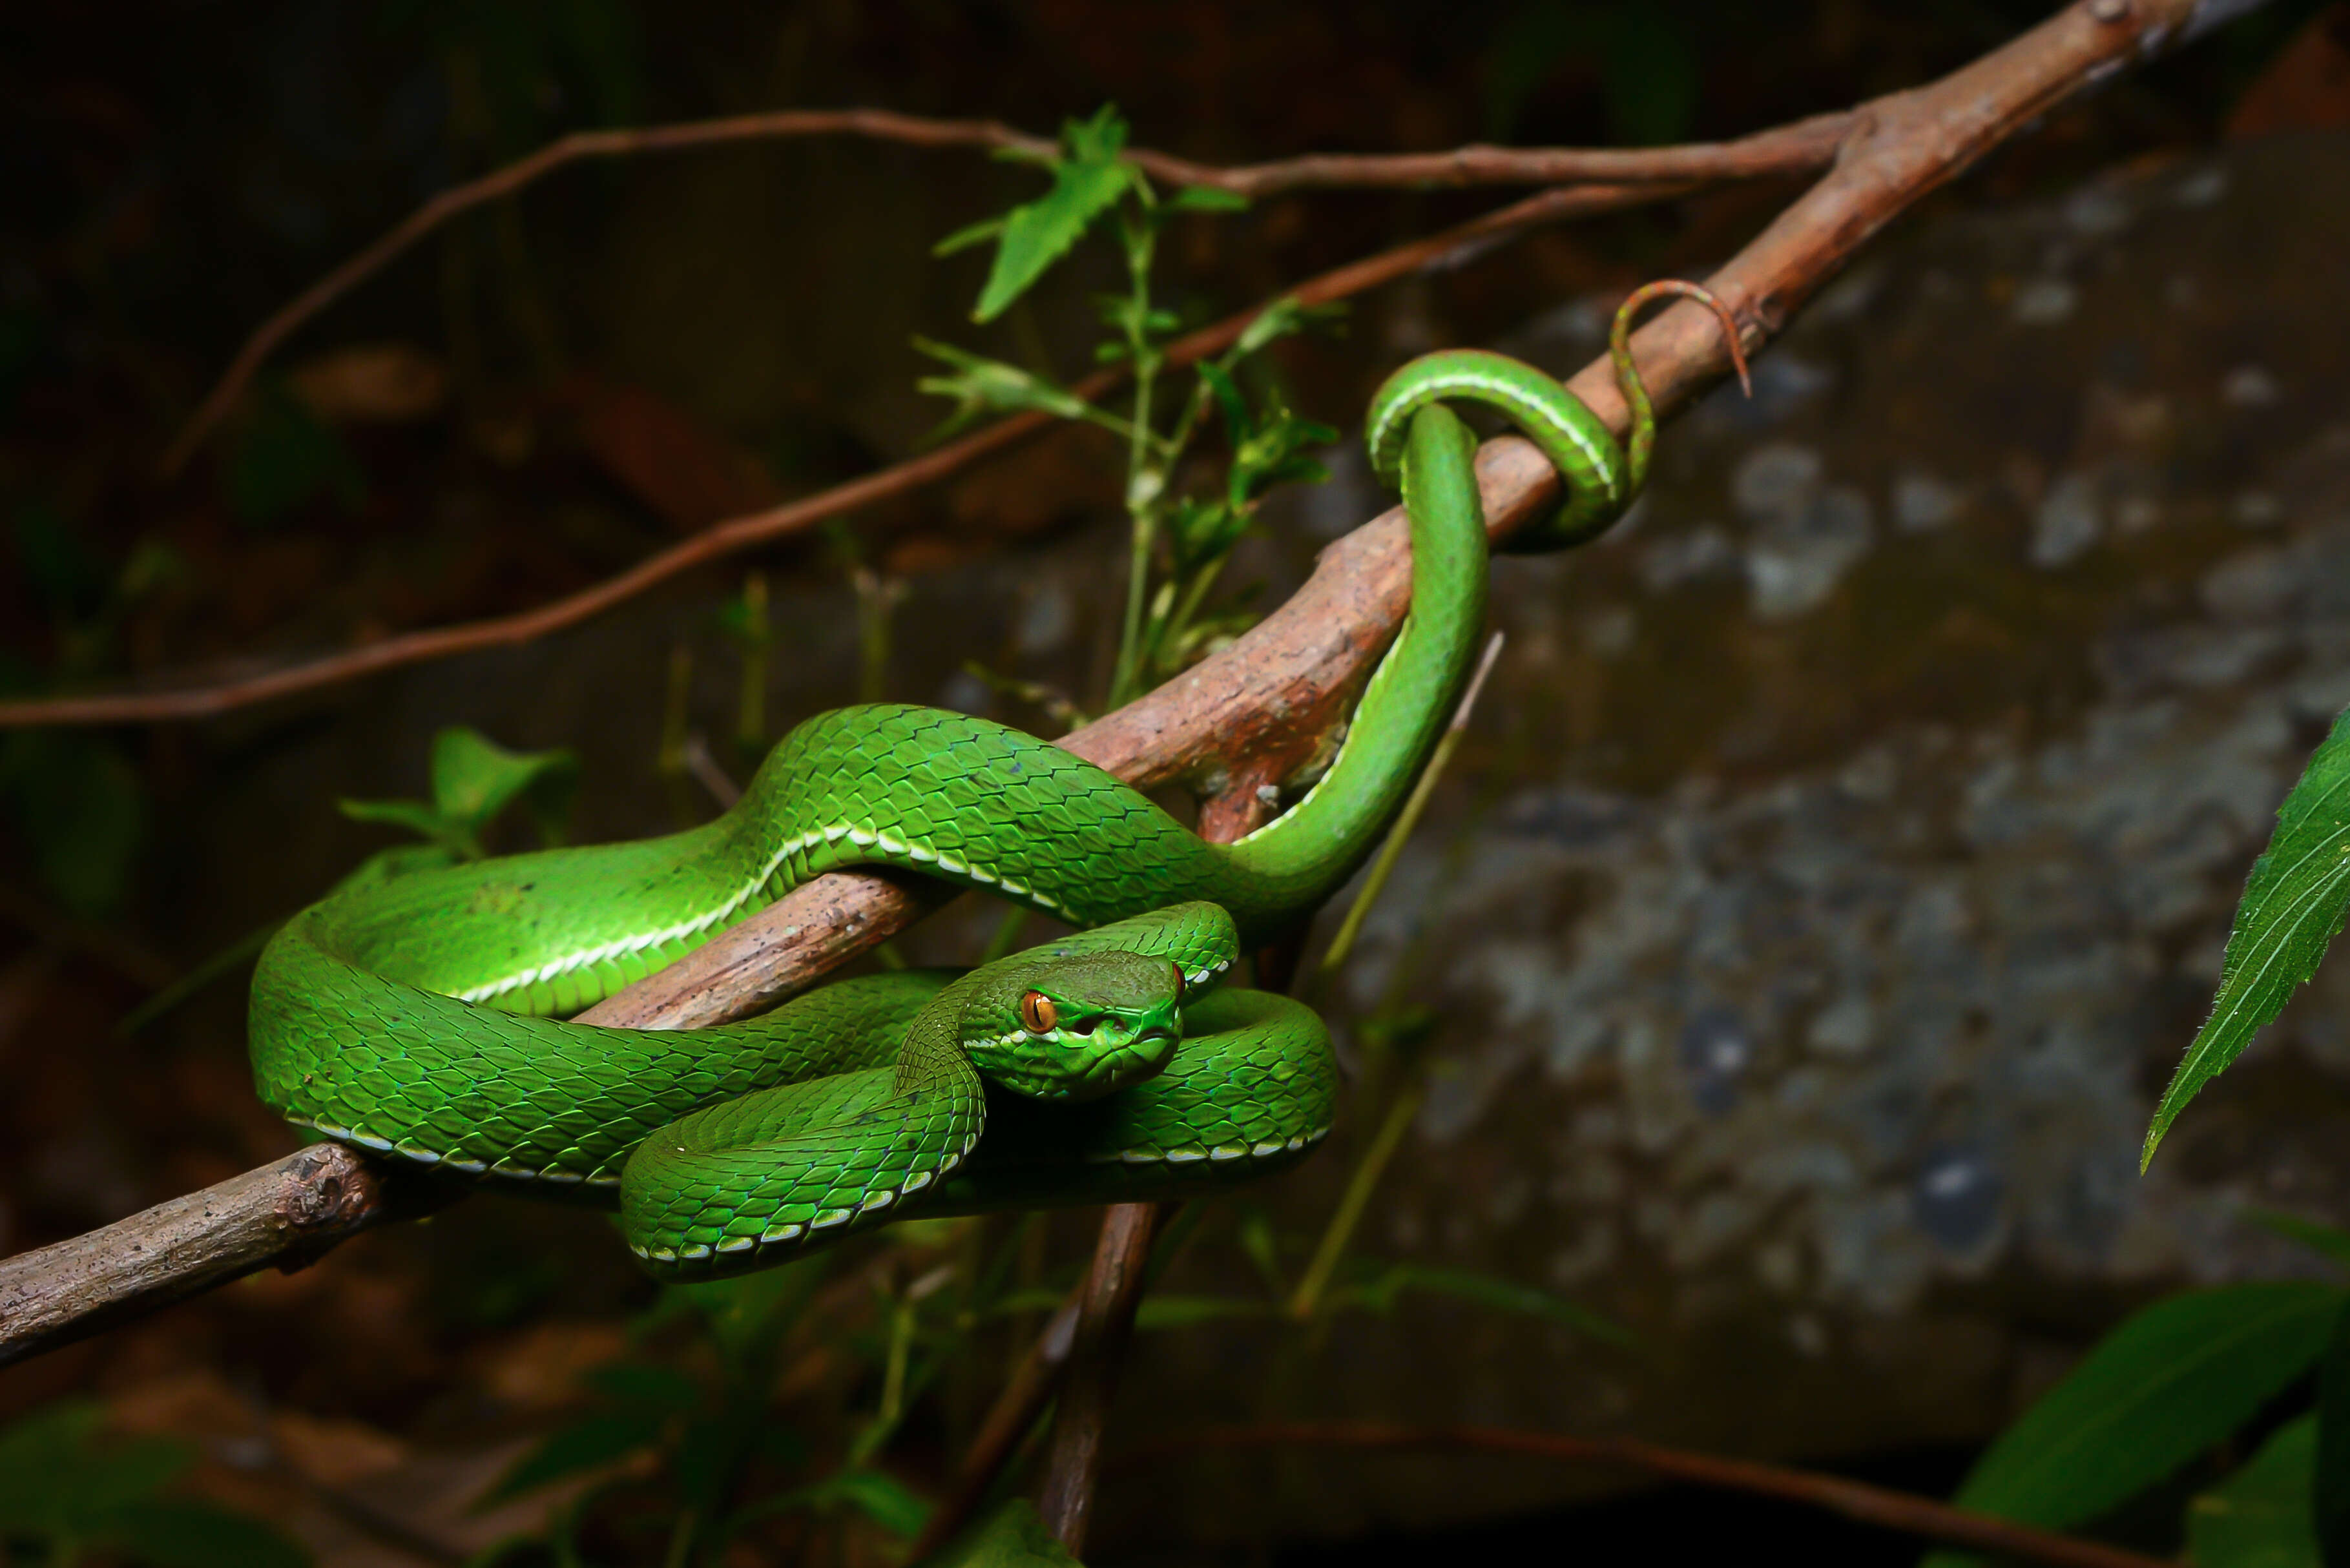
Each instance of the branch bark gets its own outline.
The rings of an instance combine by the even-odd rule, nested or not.
[[[357,1232],[391,1220],[418,1217],[458,1196],[458,1189],[429,1180],[421,1170],[395,1168],[340,1145],[318,1143],[274,1163],[68,1241],[0,1262],[0,1366],[71,1342],[269,1266],[296,1270]]]
[[[890,467],[774,508],[720,522],[619,574],[562,599],[508,616],[398,634],[344,651],[211,681],[184,680],[151,690],[0,701],[0,728],[143,723],[203,718],[411,665],[536,639],[588,620],[689,570],[795,535],[834,517],[898,498],[952,476],[1045,431],[1055,421],[1042,413],[1021,413]],[[1332,303],[1416,272],[1447,267],[1540,225],[1668,198],[1690,189],[1685,185],[1577,186],[1543,192],[1457,226],[1322,274],[1281,296],[1308,306]],[[1170,365],[1189,365],[1229,348],[1267,306],[1258,306],[1176,340],[1166,351]],[[1128,372],[1115,369],[1092,375],[1070,389],[1082,398],[1096,399],[1121,383]]]
[[[235,404],[263,362],[296,330],[443,224],[468,211],[511,197],[547,174],[577,162],[759,140],[851,136],[922,147],[978,147],[1044,158],[1057,152],[1057,142],[993,121],[938,119],[868,109],[760,113],[651,128],[573,133],[489,174],[442,192],[276,312],[254,331],[167,451],[161,468],[175,474]],[[1313,188],[1377,189],[1521,184],[1673,184],[1810,171],[1829,162],[1850,116],[1820,115],[1729,142],[1644,149],[1509,149],[1477,144],[1440,152],[1395,155],[1311,155],[1248,166],[1217,167],[1143,148],[1127,155],[1156,180],[1180,186],[1211,186],[1253,198]]]
[[[1625,1438],[1573,1436],[1478,1427],[1408,1428],[1365,1422],[1323,1422],[1211,1428],[1123,1455],[1111,1469],[1112,1477],[1144,1469],[1180,1455],[1238,1448],[1314,1446],[1519,1454],[1583,1464],[1622,1466],[1720,1490],[1743,1491],[1821,1509],[1889,1530],[2056,1568],[2176,1568],[2167,1560],[1954,1507],[1930,1499],[1834,1475],[1666,1447]]]
[[[1041,1519],[1073,1558],[1083,1554],[1112,1397],[1141,1296],[1150,1246],[1160,1219],[1161,1206],[1152,1202],[1114,1205],[1106,1212],[1076,1323],[1072,1349],[1062,1378],[1038,1506]]]
[[[1773,337],[1872,235],[1920,198],[2069,96],[2232,11],[2210,0],[2084,0],[1940,82],[1879,99],[1861,109],[1831,171],[1708,282],[1744,323],[1750,353]],[[1400,513],[1390,511],[1331,546],[1303,589],[1235,645],[1144,698],[1057,742],[1142,786],[1183,780],[1215,805],[1239,781],[1286,774],[1305,759],[1399,624],[1409,598],[1409,556]],[[759,1010],[910,923],[926,907],[926,896],[882,875],[833,873],[807,884],[755,918],[583,1015],[588,1022],[667,1028],[713,1023]],[[206,1230],[202,1207],[276,1168],[268,1168],[96,1233],[9,1261],[0,1277],[0,1362],[61,1341],[74,1318],[102,1312],[117,1316],[192,1293],[271,1259],[244,1245],[225,1272],[182,1246],[93,1273],[63,1321],[38,1295],[8,1295],[6,1284],[78,1266],[149,1224]],[[1660,410],[1679,406],[1728,366],[1716,323],[1700,306],[1671,308],[1634,337],[1635,350]],[[1506,436],[1482,448],[1477,469],[1492,534],[1503,536],[1555,502],[1556,475],[1531,444]],[[1577,373],[1569,387],[1619,431],[1626,415],[1604,359]],[[350,1231],[376,1221],[401,1182],[360,1183],[350,1197]],[[0,708],[0,722],[47,722],[50,713]],[[1506,212],[1582,194],[1551,192]],[[333,1235],[320,1229],[306,1241],[315,1251]],[[224,1230],[254,1223],[244,1208]],[[1426,265],[1428,242],[1407,249]]]

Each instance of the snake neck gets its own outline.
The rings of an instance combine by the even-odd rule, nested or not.
[[[1306,795],[1279,818],[1228,846],[1229,864],[1267,909],[1291,914],[1310,909],[1336,889],[1367,858],[1403,803],[1449,720],[1485,618],[1488,553],[1483,515],[1474,470],[1475,439],[1459,419],[1439,404],[1414,412],[1402,462],[1402,489],[1411,549],[1412,598],[1406,620],[1363,693],[1336,760]],[[1266,919],[1254,909],[1234,910],[1244,928],[1262,930]]]

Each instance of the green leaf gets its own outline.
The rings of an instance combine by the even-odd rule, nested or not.
[[[2251,871],[2225,951],[2222,975],[2211,1014],[2193,1041],[2157,1107],[2142,1151],[2142,1168],[2149,1162],[2163,1135],[2200,1088],[2239,1057],[2257,1032],[2278,1014],[2293,991],[2313,975],[2350,907],[2350,711],[2344,712],[2314,753],[2279,811],[2277,830]]]
[[[2314,1525],[2324,1562],[2332,1568],[2350,1563],[2350,1307],[2338,1315],[2320,1365],[2316,1417],[2318,1428],[2311,1489]]]
[[[340,814],[356,822],[389,826],[406,829],[432,841],[434,847],[447,845],[460,837],[462,830],[441,812],[426,803],[411,800],[368,801],[342,799],[336,803]]]
[[[1258,1299],[1156,1294],[1147,1296],[1137,1310],[1136,1327],[1153,1330],[1189,1326],[1201,1323],[1242,1317],[1261,1318],[1272,1315],[1277,1310],[1273,1303]]]
[[[914,345],[923,352],[956,367],[958,375],[924,378],[917,383],[920,392],[955,399],[959,406],[937,433],[945,433],[966,424],[983,413],[1035,410],[1063,419],[1084,419],[1097,413],[1087,402],[1046,379],[1007,363],[978,356],[949,345],[918,337]]]
[[[893,1477],[878,1470],[860,1469],[846,1471],[824,1483],[835,1498],[854,1507],[885,1530],[904,1538],[918,1535],[929,1520],[930,1503]]]
[[[660,1412],[638,1409],[594,1414],[556,1429],[507,1469],[473,1506],[478,1511],[572,1476],[602,1468],[651,1444],[660,1436],[667,1417]]]
[[[1405,1263],[1389,1267],[1371,1283],[1346,1293],[1374,1311],[1388,1312],[1405,1291],[1429,1292],[1555,1323],[1614,1345],[1627,1345],[1637,1343],[1631,1333],[1594,1311],[1535,1287],[1465,1270]]]
[[[1064,155],[1053,167],[1054,187],[1040,199],[1015,208],[1005,217],[992,269],[972,317],[981,325],[995,319],[1034,285],[1134,182],[1136,176],[1121,157],[1127,130],[1112,106],[1105,106],[1090,122],[1070,122],[1064,130]]]
[[[1998,1439],[1974,1467],[1954,1499],[1959,1505],[2029,1524],[2064,1529],[2105,1513],[2222,1440],[2317,1360],[2350,1292],[2313,1282],[2251,1282],[2184,1293],[2146,1307],[2122,1323]],[[1977,1562],[1962,1553],[1938,1552],[1927,1560],[1931,1568]]]
[[[260,1520],[197,1501],[165,1500],[130,1505],[114,1515],[98,1534],[138,1563],[154,1568],[307,1568],[312,1560],[308,1552]]]
[[[1347,307],[1342,301],[1306,307],[1293,296],[1285,296],[1266,306],[1247,326],[1228,357],[1235,362],[1248,358],[1279,338],[1336,322],[1345,317]]]
[[[1005,217],[998,216],[970,224],[948,235],[934,245],[931,253],[934,257],[943,257],[1002,234],[1007,221]]]
[[[2245,1210],[2243,1217],[2255,1224],[2307,1247],[2336,1263],[2350,1268],[2350,1231],[2290,1213],[2272,1210]]]
[[[2305,1416],[2278,1429],[2253,1457],[2218,1487],[2193,1499],[2186,1516],[2187,1560],[2197,1568],[2321,1568],[2319,1542],[2312,1514],[2312,1487],[2318,1446],[2318,1418]]]
[[[768,1496],[735,1511],[723,1525],[724,1533],[733,1534],[761,1520],[803,1510],[821,1510],[845,1506],[853,1508],[891,1532],[905,1538],[918,1535],[928,1521],[931,1504],[894,1478],[880,1471],[857,1467],[816,1482]],[[944,1561],[941,1558],[925,1559],[926,1568]]]
[[[1162,203],[1167,210],[1178,212],[1233,213],[1246,211],[1250,205],[1249,199],[1242,193],[1211,186],[1188,186]]]
[[[931,1560],[930,1568],[1083,1568],[1048,1532],[1032,1503],[1024,1498],[1010,1501]]]
[[[1197,368],[1198,373],[1216,401],[1223,417],[1229,443],[1237,450],[1247,441],[1252,428],[1250,412],[1245,399],[1227,370],[1211,361],[1202,361]]]
[[[469,727],[445,727],[434,737],[431,763],[432,791],[435,805],[445,817],[476,836],[519,798],[529,809],[545,840],[558,843],[578,779],[578,758],[567,748],[523,753],[504,749]]]

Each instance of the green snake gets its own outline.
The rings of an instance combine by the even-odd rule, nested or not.
[[[290,1121],[323,1135],[450,1171],[618,1202],[628,1244],[657,1274],[701,1277],[761,1266],[903,1216],[1177,1196],[1294,1164],[1330,1130],[1338,1081],[1326,1030],[1311,1010],[1278,995],[1220,985],[1244,950],[1296,925],[1356,870],[1390,822],[1451,713],[1484,618],[1488,550],[1471,434],[1445,400],[1491,405],[1542,448],[1565,480],[1565,505],[1533,533],[1545,548],[1583,542],[1620,515],[1644,476],[1654,419],[1627,347],[1629,313],[1659,291],[1698,294],[1737,337],[1727,311],[1694,286],[1667,283],[1627,298],[1612,338],[1617,372],[1634,417],[1629,454],[1582,403],[1540,370],[1494,354],[1456,350],[1411,361],[1379,389],[1367,422],[1374,468],[1403,492],[1414,565],[1410,613],[1368,682],[1334,762],[1303,797],[1268,825],[1231,844],[1208,844],[1117,776],[1024,732],[952,711],[903,705],[855,706],[807,719],[776,744],[738,804],[711,824],[664,837],[513,856],[421,873],[329,898],[292,919],[265,948],[252,982],[250,1046],[259,1096]],[[685,1032],[599,1028],[559,1021],[675,959],[824,871],[890,865],[985,890],[1078,929],[966,974],[908,971],[836,983],[737,1024]]]

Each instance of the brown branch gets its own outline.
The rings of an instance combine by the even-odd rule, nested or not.
[[[1212,186],[1253,198],[1307,189],[1373,189],[1455,187],[1502,184],[1681,183],[1805,173],[1828,165],[1853,120],[1851,112],[1814,116],[1727,142],[1633,149],[1513,149],[1475,144],[1434,153],[1383,155],[1310,155],[1246,166],[1219,168],[1147,151],[1129,153],[1148,172],[1171,184]]]
[[[1034,436],[1055,421],[1042,413],[1022,413],[900,463],[777,507],[718,523],[614,576],[568,597],[513,615],[400,634],[331,655],[211,683],[88,695],[0,701],[0,728],[151,722],[198,719],[419,663],[533,640],[584,622],[683,572],[806,531],[826,520],[916,492]],[[1322,274],[1283,296],[1308,306],[1331,303],[1419,271],[1452,265],[1459,257],[1540,225],[1669,197],[1685,185],[1582,186],[1537,194],[1455,227]],[[1187,365],[1229,348],[1265,307],[1260,305],[1176,340],[1166,350],[1169,364]],[[1095,398],[1118,385],[1124,370],[1099,371],[1071,389],[1081,397]]]
[[[1321,1422],[1207,1428],[1119,1456],[1109,1470],[1113,1479],[1185,1455],[1236,1448],[1312,1446],[1519,1454],[1575,1463],[1621,1466],[1716,1489],[1749,1492],[1826,1511],[1888,1530],[2060,1568],[2175,1568],[2167,1560],[1965,1510],[1923,1497],[1821,1472],[1675,1449],[1627,1438],[1571,1436],[1480,1427],[1411,1428],[1368,1422]]]
[[[1089,1281],[1073,1290],[1044,1327],[1006,1381],[905,1561],[919,1564],[962,1530],[1051,1398],[1070,1355]]]
[[[544,176],[576,162],[748,141],[847,135],[925,147],[982,147],[1046,158],[1057,150],[1056,142],[992,121],[935,119],[876,109],[758,113],[654,128],[572,133],[509,165],[435,195],[397,225],[322,278],[256,327],[168,450],[161,468],[175,474],[234,405],[261,365],[295,331],[447,222],[471,210],[511,197]],[[1851,117],[1821,115],[1729,142],[1645,149],[1510,149],[1476,145],[1430,154],[1309,156],[1225,169],[1147,150],[1129,151],[1128,159],[1170,185],[1207,185],[1254,197],[1309,188],[1379,188],[1516,184],[1667,184],[1805,172],[1828,164]]]
[[[431,1211],[459,1190],[334,1144],[317,1144],[266,1166],[50,1247],[0,1261],[0,1366],[56,1347],[271,1265],[295,1270],[363,1229]]]
[[[1151,1241],[1162,1213],[1162,1205],[1147,1202],[1114,1205],[1106,1211],[1081,1303],[1070,1355],[1063,1374],[1037,1510],[1045,1525],[1074,1558],[1083,1553],[1110,1404],[1141,1295]]]
[[[1748,324],[1750,351],[1780,331],[1797,306],[1832,278],[1866,240],[1920,197],[2070,94],[2146,57],[2196,19],[2199,0],[2082,0],[1997,51],[1933,85],[1879,100],[1864,110],[1835,169],[1708,283]],[[1299,593],[1228,649],[1059,743],[1143,787],[1183,778],[1212,799],[1252,773],[1247,759],[1304,757],[1400,621],[1409,596],[1409,553],[1400,514],[1391,511],[1332,545]],[[924,900],[883,875],[831,873],[802,887],[757,917],[584,1014],[592,1022],[679,1028],[752,1012],[911,922]],[[1635,336],[1634,347],[1660,409],[1679,405],[1728,367],[1712,317],[1698,305],[1674,307]],[[1503,437],[1480,451],[1477,471],[1492,531],[1505,535],[1555,501],[1556,475],[1528,442]],[[1604,360],[1585,369],[1569,385],[1619,431],[1625,415]],[[218,1275],[182,1287],[130,1267],[114,1286],[147,1301],[177,1299]],[[0,1294],[0,1361],[36,1329],[7,1295]],[[87,1237],[9,1262],[9,1278],[34,1276],[92,1240]],[[119,1298],[99,1293],[84,1297],[82,1312],[110,1306]],[[195,1204],[265,1173],[176,1201]]]

